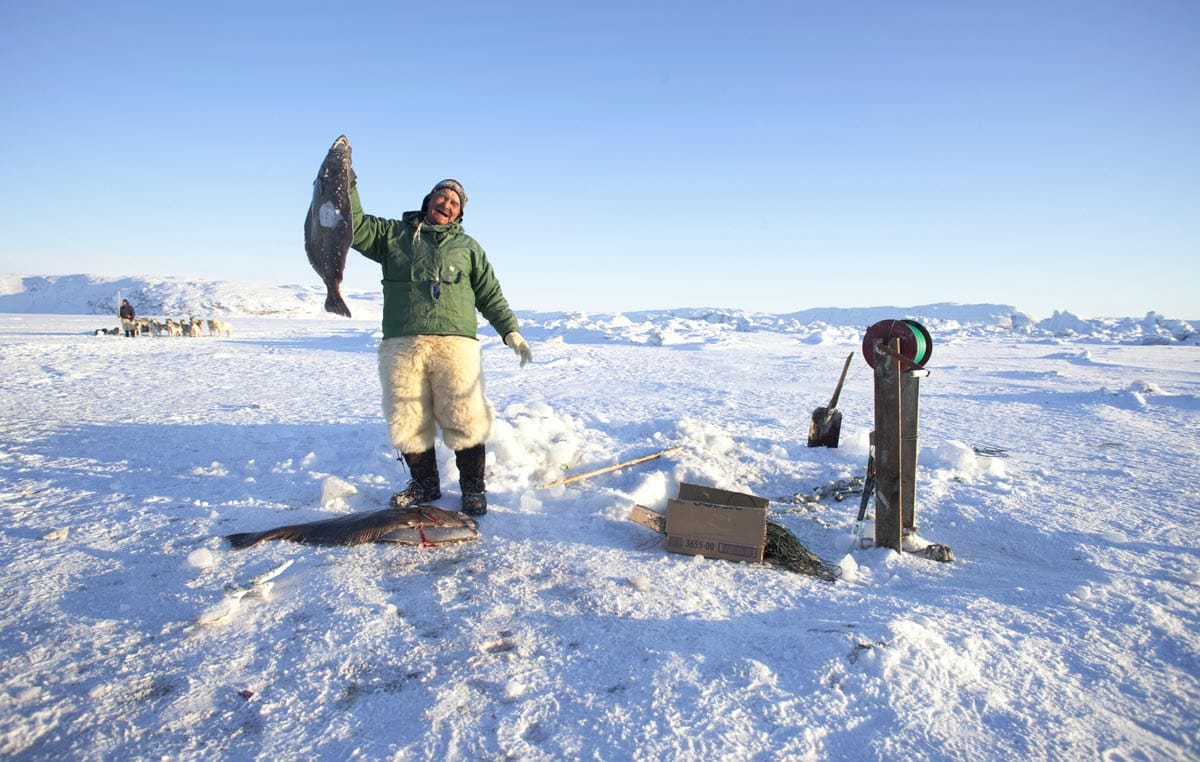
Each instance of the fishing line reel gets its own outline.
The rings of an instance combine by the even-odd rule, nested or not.
[[[880,321],[868,328],[863,338],[862,347],[863,356],[870,367],[875,368],[874,344],[878,340],[883,339],[889,342],[894,339],[900,339],[900,354],[906,359],[918,366],[924,366],[932,354],[932,338],[927,329],[916,321],[908,319],[890,319]]]

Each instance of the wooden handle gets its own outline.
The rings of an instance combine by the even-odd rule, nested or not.
[[[658,452],[598,469],[584,473],[575,475],[540,485],[542,489],[549,488],[585,479],[597,475],[609,472],[657,458],[682,449],[682,446],[676,446]]]
[[[838,400],[851,363],[855,353],[852,350],[847,357],[833,396],[829,405],[830,410],[835,408]]]

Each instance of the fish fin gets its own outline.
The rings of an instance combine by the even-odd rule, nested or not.
[[[325,302],[324,309],[328,312],[341,315],[348,318],[351,318],[351,312],[340,294],[334,293],[329,293]]]

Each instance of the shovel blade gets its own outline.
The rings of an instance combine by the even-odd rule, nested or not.
[[[820,407],[813,411],[807,443],[807,447],[818,447],[837,448],[839,443],[842,414],[840,410]]]

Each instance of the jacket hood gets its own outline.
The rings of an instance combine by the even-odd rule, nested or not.
[[[402,221],[411,232],[413,243],[419,243],[424,234],[433,233],[436,241],[440,242],[463,232],[461,222],[455,221],[441,225],[431,225],[423,221],[424,213],[420,211],[409,211],[402,215]]]
[[[433,225],[423,222],[424,214],[420,211],[408,211],[403,213],[401,220],[409,227],[416,228],[419,224],[421,229],[426,231],[447,232],[452,232],[462,227],[461,221],[455,221],[442,225]]]

